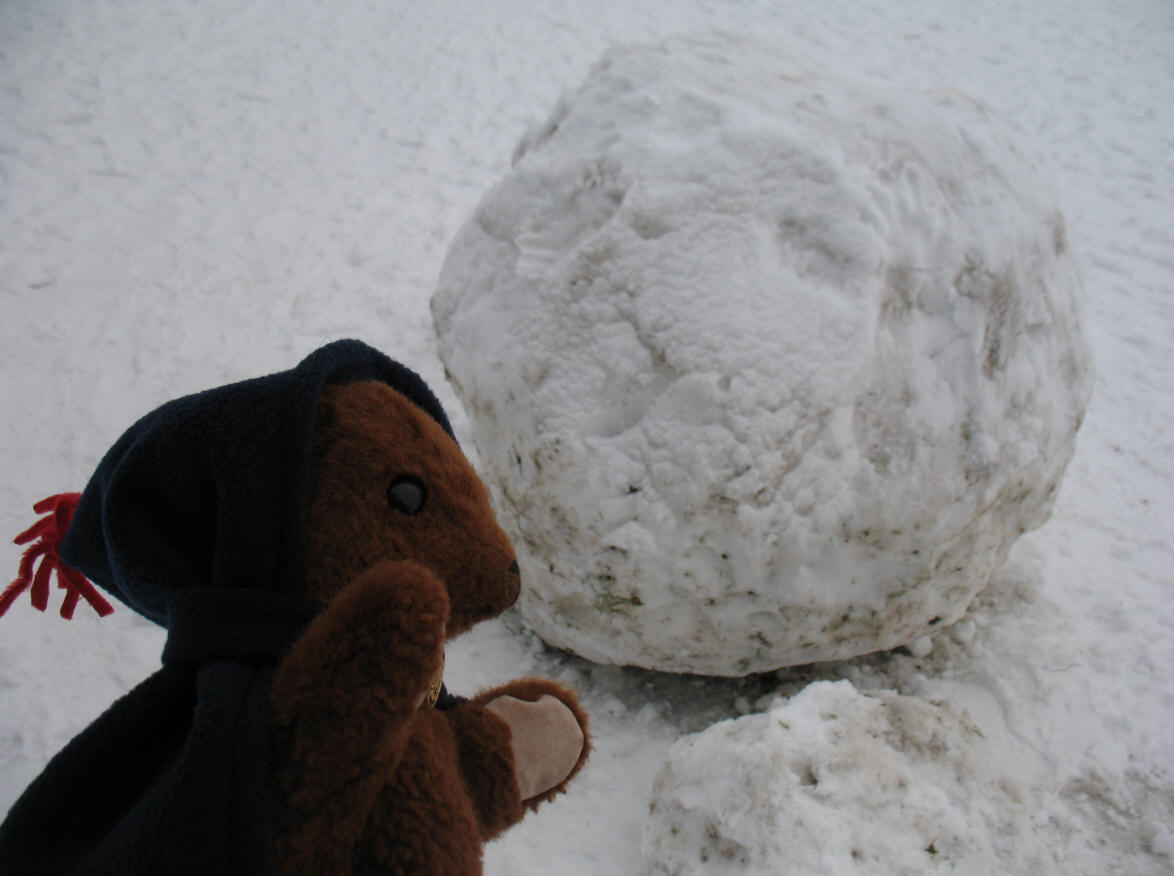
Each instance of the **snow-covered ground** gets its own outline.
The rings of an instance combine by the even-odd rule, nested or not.
[[[290,366],[324,340],[358,335],[423,372],[466,437],[469,423],[443,378],[427,305],[447,246],[482,194],[504,173],[517,140],[614,43],[654,41],[676,31],[717,29],[799,39],[863,73],[907,85],[958,87],[985,102],[1050,172],[1086,270],[1089,324],[1097,356],[1096,391],[1051,522],[1024,539],[963,623],[937,637],[929,654],[902,651],[738,681],[708,680],[597,666],[551,652],[508,621],[486,625],[452,648],[448,680],[458,691],[527,672],[557,676],[579,687],[594,718],[597,753],[570,793],[486,849],[488,874],[637,874],[647,871],[640,843],[654,781],[676,737],[745,712],[768,709],[798,723],[819,709],[781,704],[813,681],[847,679],[858,691],[895,691],[915,716],[942,702],[954,725],[980,728],[996,777],[1017,763],[1033,826],[1018,873],[1174,873],[1174,533],[1174,311],[1174,63],[1174,7],[1165,0],[991,0],[796,0],[786,3],[485,2],[283,4],[226,0],[197,4],[8,0],[0,6],[0,460],[0,531],[15,535],[31,521],[31,503],[49,493],[81,488],[103,452],[138,415],[175,395]],[[50,756],[110,701],[156,667],[163,636],[124,609],[102,622],[82,611],[71,624],[22,603],[0,622],[0,810],[5,809]],[[802,807],[804,830],[825,820],[827,843],[846,843],[837,819],[861,824],[875,793],[840,796],[841,807]],[[983,872],[930,844],[907,872]],[[869,725],[877,711],[835,686],[812,693],[845,698]],[[943,773],[909,757],[907,775],[929,782]],[[861,741],[857,750],[892,759],[902,750]],[[886,872],[875,861],[844,864],[848,872]],[[16,570],[18,548],[0,551],[0,565]],[[790,826],[783,808],[768,829],[785,835]],[[784,840],[773,873],[789,870]]]

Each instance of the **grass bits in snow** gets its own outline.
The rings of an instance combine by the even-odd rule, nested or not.
[[[670,671],[738,675],[897,647],[957,621],[1021,533],[1045,521],[1090,394],[1092,369],[1080,315],[1081,282],[1060,211],[1035,169],[977,103],[955,92],[913,93],[837,71],[795,52],[718,37],[674,39],[658,47],[612,50],[517,148],[514,168],[483,200],[450,248],[432,304],[442,358],[471,417],[474,443],[528,580],[518,610],[543,639],[591,659]]]
[[[675,743],[654,784],[650,816],[644,829],[643,849],[653,874],[767,876],[784,870],[796,873],[954,873],[975,874],[1050,872],[1051,857],[1033,821],[1029,789],[1020,786],[1013,767],[968,718],[944,704],[891,692],[859,693],[848,681],[813,683],[791,701],[769,712],[722,722]]]

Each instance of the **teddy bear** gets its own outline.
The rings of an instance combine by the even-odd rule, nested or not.
[[[480,874],[482,844],[564,790],[591,751],[586,715],[571,691],[547,679],[521,678],[466,699],[449,693],[443,682],[445,642],[509,608],[520,592],[520,571],[508,538],[494,518],[487,491],[460,449],[441,406],[419,375],[357,340],[329,343],[290,370],[177,399],[146,415],[112,446],[81,495],[56,497],[40,507],[50,514],[22,538],[36,538],[14,583],[0,599],[1,614],[26,587],[44,610],[52,570],[65,592],[66,617],[82,599],[104,614],[111,606],[89,581],[168,631],[160,669],[113,705],[53,758],[0,824],[0,872],[7,874]]]

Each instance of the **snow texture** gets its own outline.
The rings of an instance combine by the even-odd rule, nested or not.
[[[529,673],[556,678],[578,689],[591,715],[595,753],[568,793],[486,847],[485,876],[640,876],[650,870],[640,848],[652,784],[675,740],[728,718],[769,711],[813,682],[849,680],[857,691],[921,698],[980,728],[993,754],[985,770],[1000,777],[1006,761],[1025,765],[1016,777],[1043,823],[1050,856],[1038,870],[1002,870],[1007,876],[1168,876],[1174,869],[1174,527],[1174,226],[1169,220],[1174,197],[1174,7],[1166,0],[818,0],[640,3],[623,0],[472,0],[397,5],[376,0],[215,0],[186,4],[139,0],[8,0],[0,4],[0,434],[0,531],[13,536],[31,523],[31,504],[49,493],[79,489],[120,432],[150,408],[184,393],[289,367],[316,346],[340,336],[359,336],[419,369],[440,395],[466,450],[473,451],[468,418],[444,377],[428,306],[448,245],[486,191],[507,172],[510,150],[612,45],[660,42],[674,32],[731,28],[769,41],[795,39],[842,65],[905,87],[965,89],[1012,126],[1026,153],[1041,159],[1062,201],[1073,252],[1083,257],[1097,367],[1093,399],[1048,524],[1023,537],[959,624],[937,626],[920,658],[905,649],[741,679],[709,679],[590,664],[549,649],[512,619],[482,625],[449,648],[447,681],[462,694]],[[161,631],[122,609],[102,621],[81,611],[70,624],[23,604],[0,620],[0,812],[4,811],[51,757],[118,696],[159,667]],[[0,565],[14,575],[21,548],[0,543]],[[852,848],[829,832],[828,855],[842,861]],[[800,873],[782,847],[772,872]],[[661,852],[685,861],[696,844]],[[907,872],[933,874],[932,855]],[[860,819],[847,797],[840,817]]]
[[[518,611],[546,641],[590,659],[676,672],[737,675],[890,649],[957,621],[1021,534],[1047,520],[1092,389],[1091,355],[1082,325],[1083,287],[1064,218],[1038,171],[980,105],[955,91],[913,92],[851,74],[792,45],[710,36],[612,50],[517,148],[513,169],[483,200],[451,246],[433,302],[442,358],[470,415],[475,446],[516,543],[528,583]]]
[[[847,681],[814,683],[788,702],[763,713],[723,722],[675,743],[653,785],[651,815],[644,831],[644,849],[656,875],[741,874],[760,876],[777,873],[777,861],[787,860],[792,873],[897,873],[934,872],[974,874],[1041,872],[1050,858],[1045,842],[1047,826],[1020,780],[1017,759],[1003,757],[977,726],[948,704],[884,691],[862,695]]]

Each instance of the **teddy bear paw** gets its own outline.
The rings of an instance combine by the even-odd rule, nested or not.
[[[526,801],[551,791],[567,779],[579,761],[585,745],[585,734],[572,710],[556,697],[548,694],[533,702],[506,695],[500,696],[488,703],[485,707],[506,722],[511,730],[516,775],[522,800]]]

